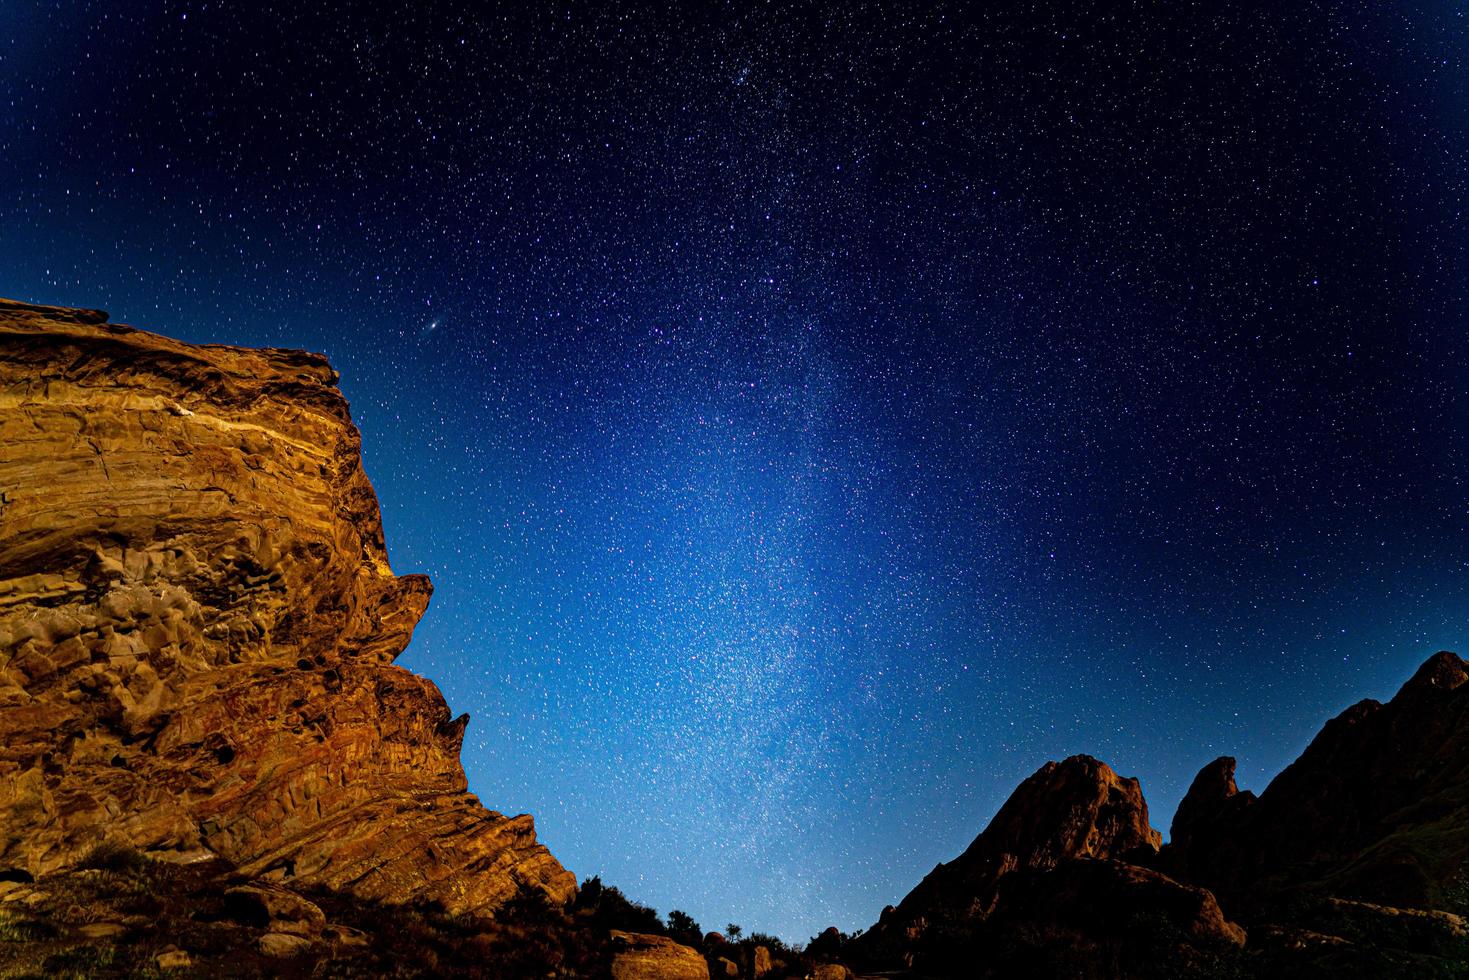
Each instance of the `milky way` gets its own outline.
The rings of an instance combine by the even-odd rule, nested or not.
[[[602,4],[21,3],[0,5],[0,295],[88,307],[187,340],[318,348],[342,371],[383,508],[394,568],[431,574],[438,591],[403,664],[438,681],[454,710],[471,712],[464,764],[487,806],[535,815],[541,836],[564,863],[658,907],[802,940],[829,924],[858,929],[976,834],[1014,785],[1046,760],[1086,751],[1141,779],[1161,827],[1197,768],[1226,751],[1255,790],[1292,758],[1325,718],[1359,697],[1388,694],[1434,649],[1469,649],[1469,496],[1466,492],[1466,20],[1452,4],[1122,5],[865,5],[709,4],[684,14]]]

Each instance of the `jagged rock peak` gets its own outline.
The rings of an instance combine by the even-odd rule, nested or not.
[[[1184,800],[1192,800],[1215,802],[1234,796],[1238,791],[1235,776],[1237,761],[1234,757],[1224,756],[1215,760],[1201,769],[1192,782]]]
[[[1119,776],[1109,765],[1088,755],[1076,755],[1059,762],[1049,762],[1019,785],[991,823],[960,859],[997,851],[1013,855],[1020,866],[1045,867],[1064,859],[1083,857],[1104,858],[1117,856],[1140,849],[1157,850],[1161,835],[1150,826],[1147,807],[1137,778]]]
[[[1179,809],[1165,862],[1170,871],[1215,890],[1227,908],[1252,908],[1281,888],[1328,890],[1338,896],[1395,906],[1429,908],[1443,901],[1469,869],[1469,822],[1462,802],[1469,797],[1469,664],[1453,653],[1441,652],[1428,659],[1388,703],[1363,699],[1327,722],[1303,753],[1256,798],[1245,792],[1221,801],[1209,786],[1218,784],[1220,759],[1203,771]]]
[[[531,819],[494,814],[468,794],[459,755],[463,731],[432,682],[393,665],[430,600],[427,577],[395,575],[389,566],[377,500],[360,462],[360,437],[326,358],[302,351],[189,344],[108,322],[106,313],[0,302],[0,866],[40,874],[69,866],[105,839],[125,841],[160,856],[216,853],[253,875],[339,888],[383,900],[433,899],[453,910],[490,910],[525,884],[560,900],[574,892],[574,878],[536,841]]]
[[[1226,756],[1215,760],[1199,771],[1179,805],[1171,824],[1169,844],[1163,849],[1163,864],[1170,872],[1181,873],[1191,865],[1210,858],[1209,850],[1213,842],[1237,823],[1241,816],[1255,801],[1255,795],[1248,791],[1240,792],[1235,781],[1236,759]]]
[[[1239,793],[1235,778],[1236,758],[1225,756],[1215,760],[1201,769],[1192,782],[1176,812],[1170,827],[1170,843],[1176,846],[1185,843],[1198,823],[1218,812],[1220,806]]]
[[[1414,696],[1421,691],[1453,691],[1469,680],[1469,662],[1448,651],[1441,651],[1429,658],[1402,687],[1394,699]]]
[[[1000,878],[1017,869],[1049,869],[1064,861],[1079,858],[1100,859],[1156,853],[1161,835],[1150,826],[1146,804],[1137,779],[1120,776],[1102,761],[1082,754],[1057,762],[1048,762],[1019,785],[982,833],[959,858],[935,868],[880,924],[882,930],[915,932],[938,920],[982,918],[992,912]]]

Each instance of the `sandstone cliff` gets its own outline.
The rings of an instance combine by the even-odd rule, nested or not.
[[[525,885],[560,902],[574,893],[575,881],[536,840],[530,816],[502,817],[470,795],[458,756],[467,717],[453,718],[435,685],[393,664],[427,605],[432,588],[422,575],[395,576],[389,568],[377,502],[359,459],[359,436],[326,359],[306,352],[190,345],[108,322],[105,313],[0,302],[0,870],[37,875],[72,865],[103,841],[126,841],[157,857],[221,856],[250,874],[390,901],[433,900],[459,912],[491,910]]]

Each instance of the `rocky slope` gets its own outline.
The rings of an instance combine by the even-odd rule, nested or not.
[[[218,856],[252,876],[394,902],[433,900],[451,911],[485,911],[528,887],[560,903],[574,893],[575,881],[537,841],[530,816],[507,817],[484,808],[468,791],[458,755],[467,717],[453,718],[434,684],[394,665],[430,598],[428,579],[390,571],[376,498],[361,466],[358,432],[326,359],[306,352],[190,345],[108,322],[105,313],[0,302],[0,877],[35,876],[68,868],[105,842],[126,842],[153,857],[180,860]]]
[[[933,975],[1113,977],[1152,976],[1460,976],[1469,956],[1469,782],[1469,664],[1449,652],[1429,659],[1387,705],[1365,700],[1329,722],[1305,752],[1257,797],[1235,785],[1235,759],[1217,758],[1199,773],[1173,819],[1170,844],[1160,850],[1138,784],[1085,755],[1046,765],[1021,785],[964,855],[935,869],[902,902],[842,952],[853,961],[875,967],[913,966]]]
[[[1469,699],[1469,663],[1445,651],[1428,660],[1387,704],[1365,699],[1329,722],[1297,761],[1283,771],[1259,796],[1234,789],[1234,759],[1216,759],[1197,776],[1174,821],[1167,863],[1171,872],[1209,886],[1232,904],[1249,909],[1282,895],[1329,894],[1391,906],[1426,909],[1462,901],[1469,885]]]
[[[1156,862],[1161,836],[1152,827],[1138,780],[1121,776],[1101,761],[1083,755],[1047,763],[1018,787],[982,833],[959,858],[935,868],[898,906],[885,909],[879,922],[853,943],[847,955],[859,962],[887,968],[899,964],[944,975],[973,972],[978,961],[995,960],[994,938],[1033,934],[1047,934],[1053,944],[1092,953],[1126,928],[1128,920],[1143,913],[1171,926],[1183,944],[1212,948],[1238,946],[1244,942],[1244,930],[1224,917],[1213,895],[1142,866]]]
[[[885,910],[879,929],[887,932],[900,931],[915,940],[934,922],[982,918],[993,912],[1000,882],[1016,869],[1049,869],[1064,861],[1080,858],[1107,858],[1142,851],[1156,853],[1161,837],[1149,824],[1148,813],[1137,779],[1121,777],[1103,762],[1087,756],[1074,756],[1060,763],[1049,762],[1019,786],[980,836],[955,860],[938,866],[894,909]]]

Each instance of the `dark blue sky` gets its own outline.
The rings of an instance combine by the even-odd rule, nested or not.
[[[970,841],[1017,782],[1048,759],[1086,751],[1141,779],[1161,828],[1196,769],[1223,752],[1239,756],[1241,783],[1259,790],[1333,713],[1360,697],[1387,695],[1437,648],[1469,649],[1469,410],[1465,198],[1469,161],[1466,19],[1455,4],[1174,4],[842,5],[779,13],[773,4],[711,4],[680,14],[600,4],[431,4],[37,3],[0,2],[0,295],[111,310],[114,318],[191,340],[308,347],[331,355],[361,426],[396,570],[429,572],[438,591],[404,664],[433,678],[472,720],[464,753],[472,787],[495,809],[530,812],[562,863],[659,907],[803,940],[828,924],[857,929]]]

